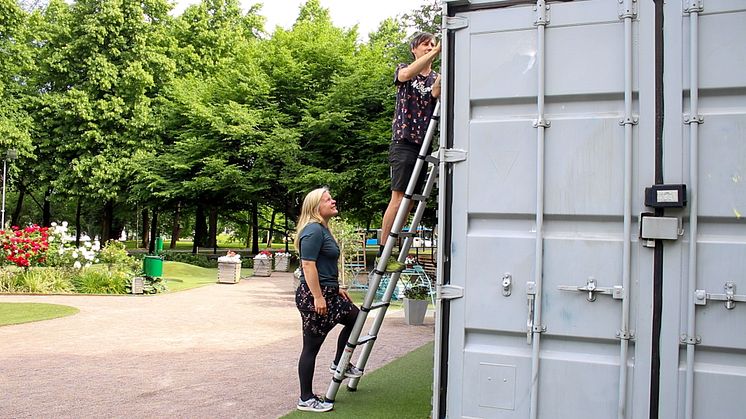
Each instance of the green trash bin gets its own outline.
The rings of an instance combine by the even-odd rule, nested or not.
[[[156,255],[160,254],[163,250],[163,238],[161,237],[157,237],[155,240],[155,250],[154,250]]]
[[[163,273],[163,259],[158,256],[145,256],[143,260],[143,268],[145,276],[152,277],[161,277]]]

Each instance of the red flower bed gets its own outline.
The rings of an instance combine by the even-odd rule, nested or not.
[[[35,265],[42,264],[45,260],[45,254],[49,247],[48,239],[49,235],[47,227],[41,227],[37,225],[32,225],[22,229],[17,226],[13,226],[10,230],[0,230],[0,242],[5,260],[14,264],[20,267],[28,267]]]

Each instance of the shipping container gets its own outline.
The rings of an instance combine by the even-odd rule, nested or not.
[[[433,417],[578,419],[639,418],[729,419],[746,417],[746,93],[746,0],[667,0],[489,1],[444,0],[442,121],[440,142],[448,152],[442,152],[438,216],[439,257]]]

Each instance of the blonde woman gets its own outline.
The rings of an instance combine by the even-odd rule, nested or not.
[[[303,333],[303,348],[299,358],[298,370],[300,385],[300,396],[297,406],[298,411],[325,412],[333,409],[333,404],[323,400],[313,393],[313,377],[317,355],[328,333],[338,324],[345,326],[339,334],[334,361],[330,367],[331,373],[335,371],[356,320],[359,310],[352,302],[347,292],[339,287],[337,265],[340,253],[339,247],[328,227],[329,220],[337,214],[336,202],[325,187],[310,191],[305,197],[297,224],[295,246],[300,255],[302,272],[299,286],[296,292],[296,304],[301,316]],[[350,364],[345,373],[346,377],[361,377],[362,371]]]

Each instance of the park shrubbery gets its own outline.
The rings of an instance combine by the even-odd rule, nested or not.
[[[67,223],[53,224],[50,228],[33,225],[24,228],[14,227],[9,230],[0,230],[0,254],[5,265],[0,271],[0,292],[21,293],[76,293],[99,294],[123,294],[131,284],[132,278],[139,273],[139,262],[128,255],[123,244],[116,241],[110,241],[102,248],[97,240],[82,235],[79,246],[75,246],[73,242],[74,238],[68,234]]]
[[[213,257],[208,257],[208,255],[179,252],[172,252],[166,251],[161,253],[161,254],[165,260],[179,262],[206,268],[217,268],[218,264],[217,258]],[[242,268],[253,268],[253,258],[243,256],[241,259]]]

